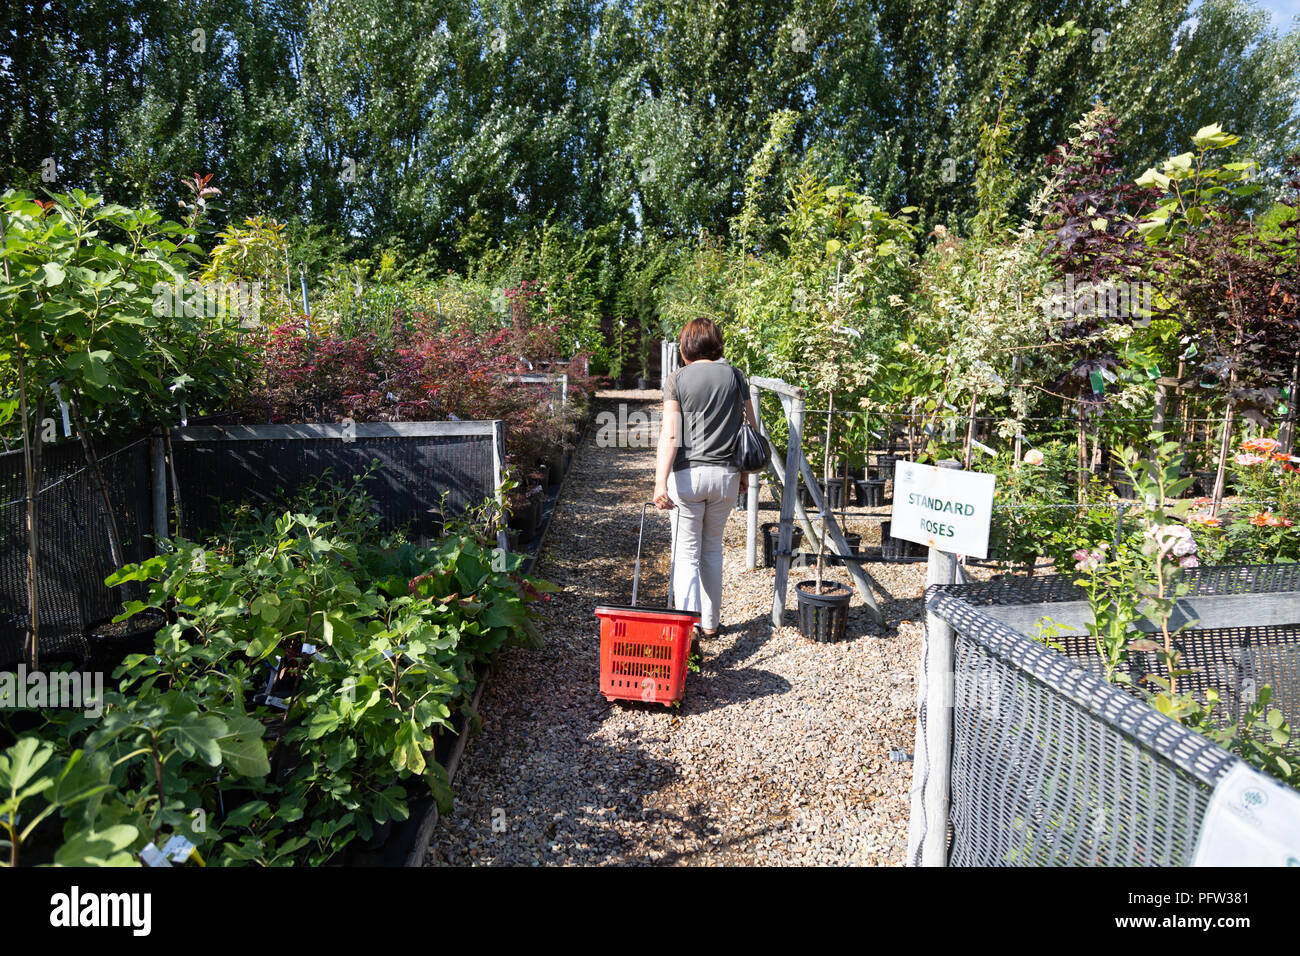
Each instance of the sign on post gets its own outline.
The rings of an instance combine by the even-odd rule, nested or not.
[[[979,558],[987,558],[988,543],[995,479],[994,475],[954,469],[944,469],[899,460],[895,465],[895,484],[890,533],[892,537],[915,542],[947,553]]]

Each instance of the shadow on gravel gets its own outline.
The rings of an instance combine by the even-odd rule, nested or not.
[[[745,662],[753,658],[772,637],[770,622],[766,616],[758,616],[746,622],[729,626],[728,632],[737,636],[730,645],[716,654],[712,653],[707,638],[703,643],[704,660],[700,672],[688,675],[685,698],[681,709],[684,715],[703,713],[733,704],[788,692],[792,687],[785,678],[761,668],[743,666]]]

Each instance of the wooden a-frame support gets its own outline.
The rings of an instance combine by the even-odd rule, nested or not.
[[[752,402],[757,416],[762,389],[778,394],[789,424],[789,438],[784,461],[759,417],[760,430],[772,449],[771,469],[776,482],[781,488],[781,513],[776,556],[776,570],[772,612],[772,626],[783,626],[792,550],[793,519],[797,518],[809,542],[820,540],[799,497],[798,476],[802,476],[819,515],[825,512],[827,536],[834,553],[843,556],[856,590],[876,625],[880,625],[882,617],[870,588],[866,573],[853,557],[833,513],[826,509],[820,486],[802,448],[802,432],[806,405],[805,390],[776,379],[754,376],[750,380]],[[752,482],[749,488],[747,542],[749,549],[748,564],[754,566],[757,531],[757,482]]]

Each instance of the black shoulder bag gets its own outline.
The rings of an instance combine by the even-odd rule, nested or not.
[[[744,411],[744,396],[740,387],[739,371],[734,369],[738,412],[741,420],[732,451],[732,463],[739,472],[746,474],[758,472],[766,468],[770,460],[771,450],[767,441],[746,419]]]

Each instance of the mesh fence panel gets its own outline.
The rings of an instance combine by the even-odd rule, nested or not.
[[[344,484],[378,463],[364,485],[375,499],[384,529],[409,528],[417,537],[437,532],[442,518],[457,515],[495,494],[493,435],[359,437],[349,442],[336,438],[277,438],[262,440],[173,441],[188,536],[221,528],[223,502],[276,507],[308,481],[328,474]],[[43,453],[39,514],[40,558],[37,577],[42,659],[83,659],[87,650],[86,631],[120,613],[122,602],[139,594],[106,587],[103,580],[113,571],[105,509],[79,443],[48,446]],[[27,627],[25,492],[21,451],[0,455],[0,667],[21,662]],[[110,452],[98,449],[105,486],[113,502],[125,563],[139,562],[152,555],[151,446],[146,436]]]
[[[68,443],[44,448],[38,507],[39,553],[37,587],[40,616],[42,657],[53,659],[82,657],[86,651],[85,632],[89,626],[104,622],[120,611],[124,591],[106,587],[103,580],[113,571],[106,511],[79,443]],[[27,547],[25,486],[21,451],[0,455],[0,667],[21,661],[27,626]],[[152,553],[148,438],[141,438],[115,450],[97,449],[103,479],[114,508],[125,562],[141,561]]]
[[[173,441],[187,536],[221,528],[223,503],[237,502],[264,507],[279,507],[307,482],[327,476],[346,485],[378,463],[363,485],[376,502],[385,531],[408,527],[418,536],[437,526],[432,514],[440,510],[448,517],[456,515],[494,495],[493,436],[458,436],[357,438],[351,441],[332,438]]]
[[[950,866],[1037,865],[1185,865],[1191,862],[1202,818],[1215,783],[1238,761],[1234,756],[1097,675],[1096,652],[1085,638],[1051,638],[1066,643],[1064,655],[1030,639],[981,610],[995,604],[1078,600],[1079,593],[1067,579],[1049,578],[936,587],[927,594],[927,607],[955,628],[954,718],[948,844]],[[1294,709],[1300,628],[1288,625],[1207,629],[1181,635],[1189,658],[1200,661],[1202,687],[1226,680],[1241,688],[1243,672],[1282,690],[1276,700]],[[1194,594],[1231,594],[1294,590],[1298,570],[1218,568],[1188,578]]]

